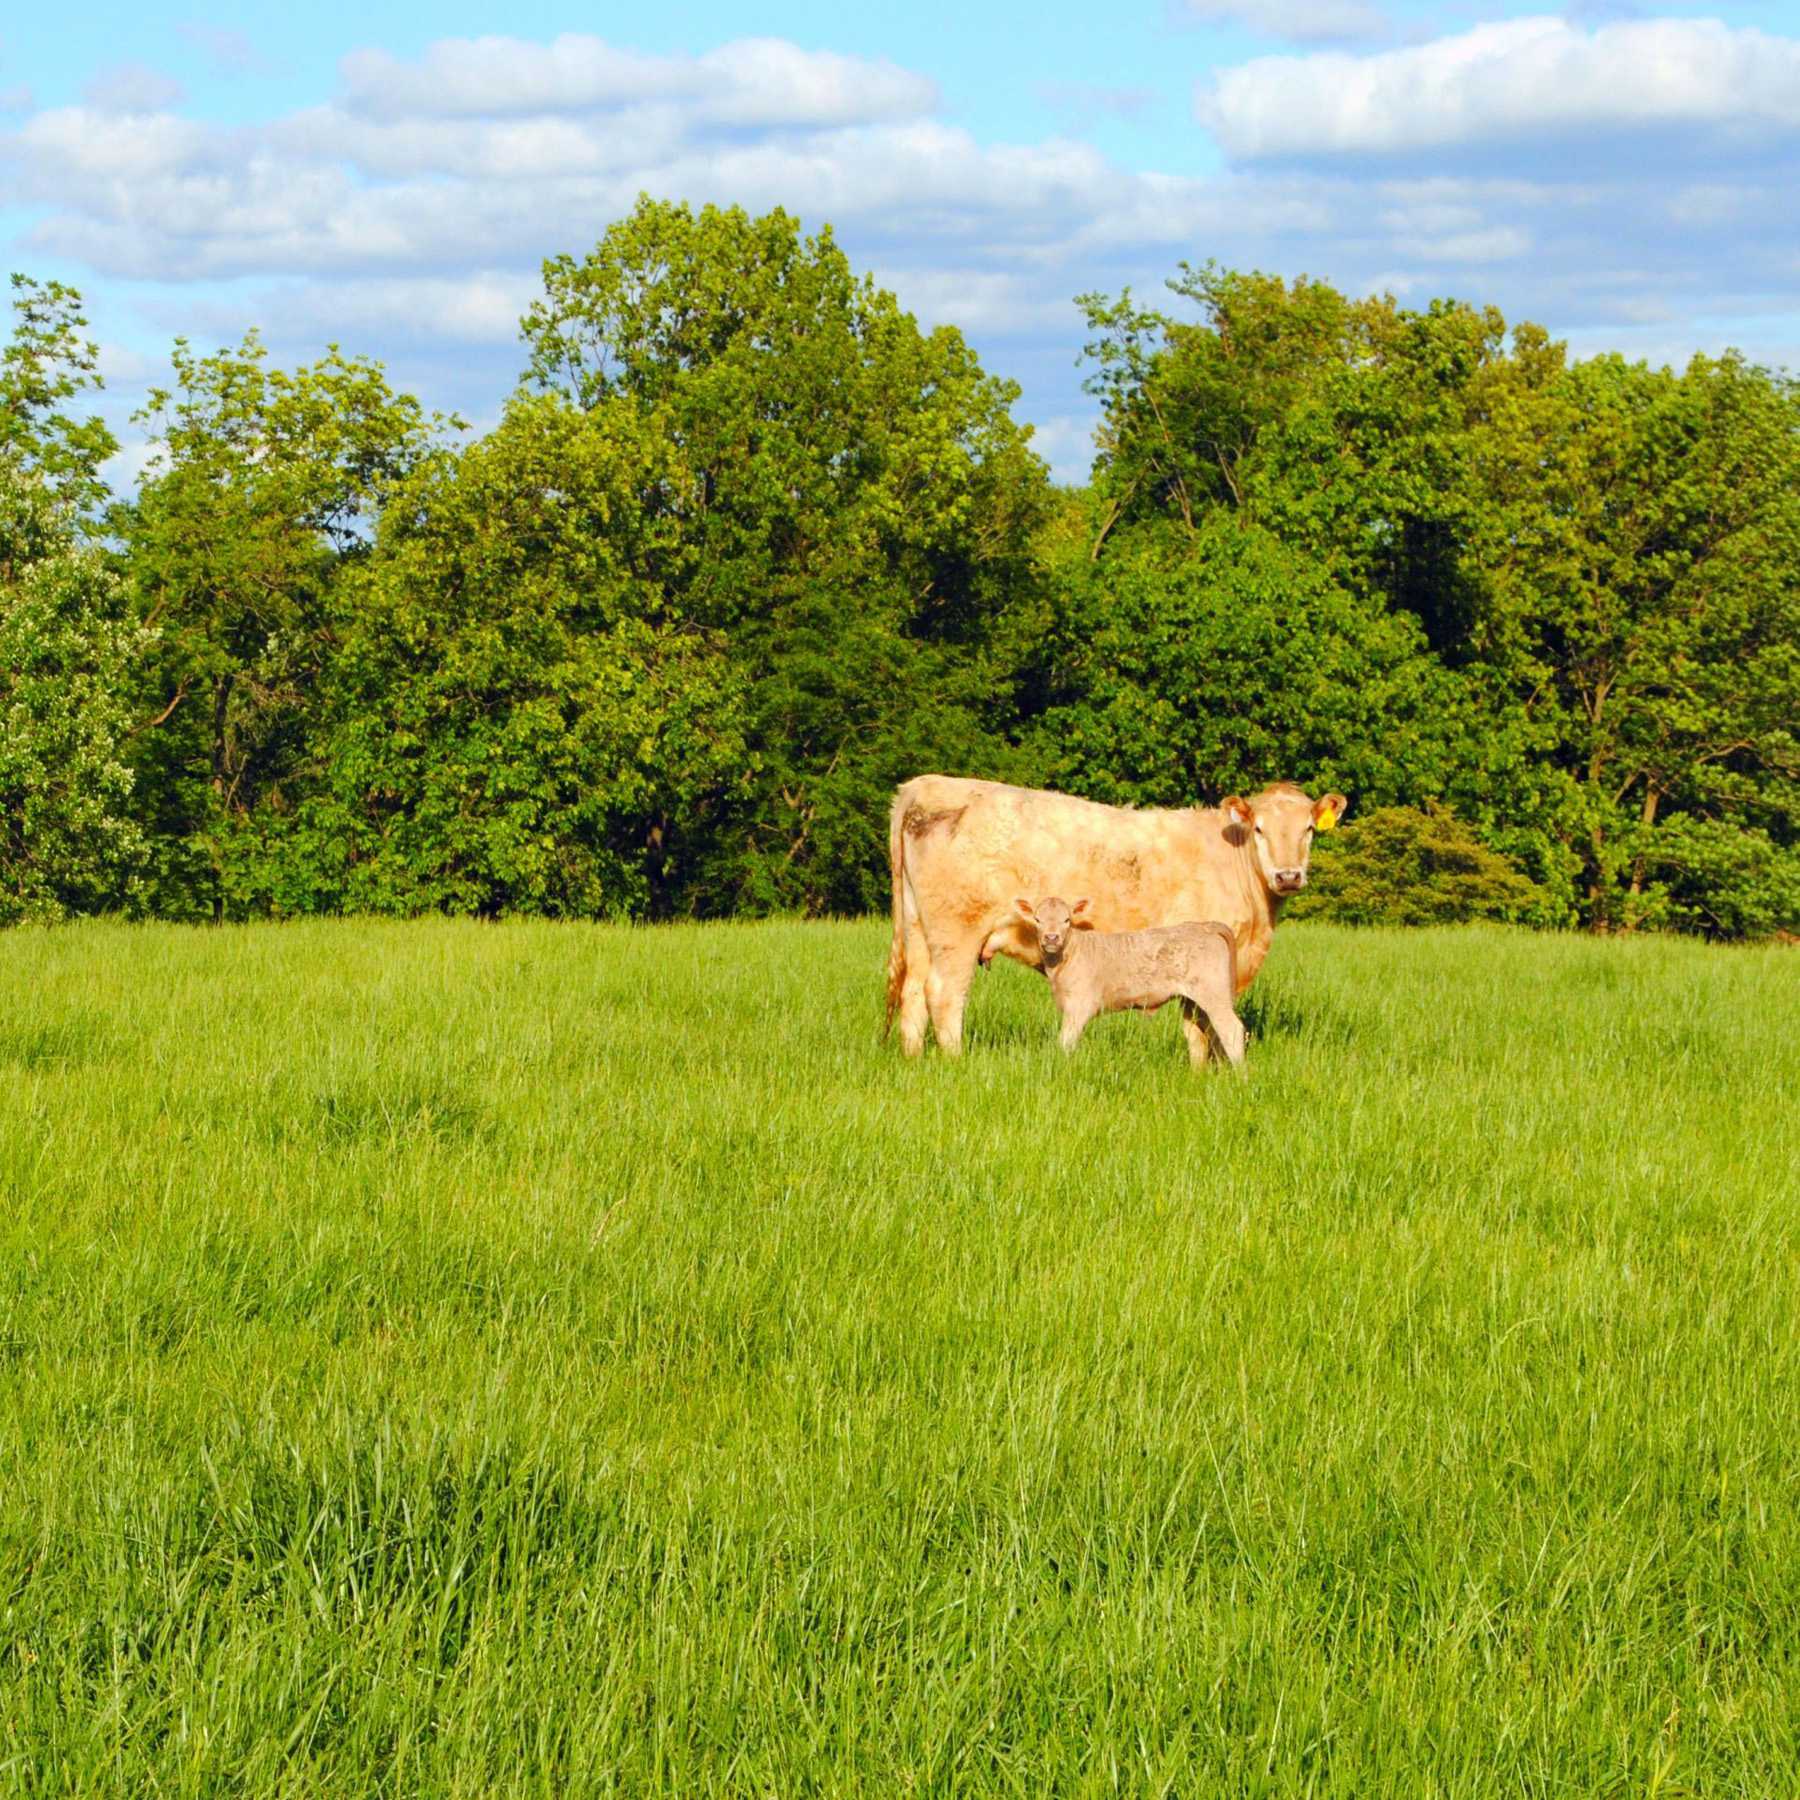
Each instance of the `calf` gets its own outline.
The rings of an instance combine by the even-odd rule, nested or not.
[[[1035,932],[1043,966],[1062,1017],[1061,1046],[1070,1052],[1093,1017],[1102,1012],[1126,1009],[1153,1011],[1178,998],[1192,1063],[1199,1065],[1208,1058],[1208,1027],[1233,1065],[1244,1060],[1245,1031],[1232,1006],[1236,990],[1236,944],[1230,929],[1216,921],[1199,922],[1112,933],[1094,932],[1083,919],[1090,901],[1078,898],[1071,906],[1055,896],[1033,902],[1021,897],[1015,903],[1017,914]]]

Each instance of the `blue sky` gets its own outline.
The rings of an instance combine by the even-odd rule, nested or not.
[[[1800,365],[1800,2],[1673,7],[1590,0],[1569,9],[1370,0],[1114,0],[1110,9],[929,4],[887,9],[777,0],[755,10],[700,3],[632,7],[454,0],[425,5],[316,4],[264,19],[154,3],[38,9],[0,24],[0,231],[9,265],[80,286],[104,345],[115,418],[131,410],[178,332],[208,346],[260,323],[278,356],[304,359],[330,341],[378,356],[429,402],[489,421],[520,366],[513,329],[545,254],[586,250],[637,191],[787,208],[822,224],[926,321],[960,323],[991,367],[1023,383],[1021,409],[1060,474],[1084,470],[1093,408],[1080,388],[1078,291],[1155,288],[1182,258],[1310,274],[1418,304],[1448,292],[1543,322],[1581,353],[1614,347],[1661,362],[1733,343],[1764,360]]]

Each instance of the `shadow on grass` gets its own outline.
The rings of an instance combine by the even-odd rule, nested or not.
[[[315,1097],[306,1122],[317,1135],[330,1142],[383,1141],[398,1137],[430,1137],[445,1140],[467,1140],[487,1135],[489,1122],[481,1109],[455,1088],[442,1083],[404,1082],[388,1086],[364,1082]]]
[[[1237,1011],[1252,1040],[1302,1040],[1334,1046],[1347,1046],[1353,1042],[1357,1033],[1350,1016],[1316,994],[1303,1001],[1282,993],[1258,990],[1240,1000]]]
[[[79,1015],[72,1018],[49,1023],[10,1027],[0,1026],[0,1066],[32,1071],[87,1064],[106,1059],[112,1053],[112,1040],[103,1020]]]
[[[326,1092],[296,1083],[279,1084],[274,1091],[249,1096],[241,1091],[210,1096],[199,1109],[185,1109],[202,1130],[246,1137],[273,1150],[321,1148],[348,1150],[360,1146],[430,1141],[445,1144],[492,1141],[500,1130],[492,1116],[458,1087],[440,1081],[349,1082]]]

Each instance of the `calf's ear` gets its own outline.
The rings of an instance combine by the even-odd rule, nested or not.
[[[1072,919],[1078,928],[1090,930],[1094,929],[1094,920],[1087,914],[1091,903],[1090,898],[1084,897],[1073,902],[1070,909]]]
[[[1347,799],[1340,793],[1332,792],[1313,804],[1313,823],[1316,831],[1323,832],[1332,830],[1341,819],[1347,809]]]

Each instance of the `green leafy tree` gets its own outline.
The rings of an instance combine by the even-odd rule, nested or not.
[[[1505,327],[1498,313],[1443,301],[1411,313],[1384,296],[1351,301],[1326,283],[1184,265],[1168,288],[1200,314],[1185,318],[1088,295],[1082,302],[1092,331],[1090,387],[1104,402],[1096,483],[1108,501],[1099,530],[1157,523],[1192,542],[1210,511],[1227,510],[1315,557],[1340,584],[1419,613],[1438,642],[1456,600],[1456,555],[1466,508],[1467,429],[1488,374],[1503,362]]]
[[[101,388],[97,346],[83,335],[87,324],[78,291],[57,282],[39,282],[16,272],[10,277],[14,318],[10,339],[0,353],[0,453],[11,458],[15,470],[36,471],[52,495],[70,504],[78,515],[97,507],[108,492],[99,468],[117,450],[117,442],[101,417],[72,417],[67,404],[84,392]]]
[[[1475,520],[1472,553],[1484,572],[1484,601],[1470,636],[1475,669],[1489,687],[1492,710],[1515,707],[1530,719],[1546,765],[1544,821],[1574,864],[1583,916],[1599,928],[1668,922],[1716,932],[1792,926],[1800,807],[1800,400],[1793,384],[1730,357],[1697,357],[1681,375],[1606,356],[1570,368],[1493,417],[1476,437],[1476,470],[1491,503]]]
[[[174,386],[154,391],[138,418],[152,426],[159,447],[127,526],[130,567],[143,618],[159,631],[159,649],[142,708],[157,727],[140,741],[139,760],[145,809],[160,843],[159,908],[222,912],[230,880],[224,862],[244,820],[264,801],[278,803],[284,779],[304,756],[333,583],[367,551],[373,519],[445,421],[428,418],[411,397],[394,393],[379,365],[337,352],[293,372],[271,367],[254,331],[236,348],[201,357],[178,339],[173,356]]]
[[[1010,413],[1018,389],[986,375],[956,330],[921,331],[890,295],[855,275],[828,230],[807,239],[791,217],[642,201],[585,259],[557,258],[545,265],[546,295],[524,320],[533,383],[584,413],[626,408],[665,435],[681,461],[682,481],[656,490],[656,506],[678,530],[683,554],[665,564],[669,611],[696,629],[723,631],[746,688],[752,761],[733,810],[671,904],[684,908],[862,910],[884,892],[883,795],[920,766],[994,767],[1006,754],[993,706],[995,625],[1035,582],[1029,544],[1048,492],[1042,467]]]
[[[58,919],[71,912],[99,910],[122,903],[146,846],[128,810],[133,778],[121,752],[129,729],[129,672],[149,647],[148,634],[129,621],[117,581],[98,550],[80,539],[69,498],[55,496],[44,468],[27,466],[15,447],[0,448],[0,924]]]
[[[1322,916],[1341,923],[1407,926],[1489,921],[1543,920],[1552,905],[1550,897],[1446,808],[1379,807],[1315,843],[1309,886],[1287,906],[1289,917]]]
[[[389,499],[373,554],[336,589],[325,723],[303,780],[243,824],[256,854],[243,856],[232,903],[247,910],[504,913],[623,917],[664,909],[710,819],[754,770],[745,741],[741,677],[713,634],[673,617],[664,590],[688,554],[662,496],[685,481],[685,467],[665,436],[625,407],[581,413],[548,399],[520,397],[493,434],[460,454],[427,458]]]
[[[1418,620],[1434,653],[1455,676],[1453,756],[1418,766],[1394,799],[1446,798],[1549,890],[1551,914],[1600,928],[1671,923],[1704,930],[1782,928],[1795,850],[1800,449],[1793,384],[1734,358],[1699,359],[1681,376],[1610,358],[1569,366],[1563,347],[1529,324],[1508,333],[1498,313],[1440,301],[1413,313],[1384,298],[1350,301],[1325,285],[1206,268],[1169,284],[1201,316],[1182,319],[1090,298],[1095,384],[1106,409],[1095,485],[1106,502],[1092,544],[1101,568],[1153,542],[1163,558],[1203,557],[1208,520],[1226,516],[1264,529],[1360,603]]]
[[[1362,806],[1441,789],[1450,780],[1465,719],[1458,684],[1429,652],[1416,621],[1358,599],[1266,531],[1217,513],[1203,521],[1187,554],[1172,562],[1156,554],[1119,552],[1065,585],[1033,652],[1020,651],[1028,688],[1047,702],[1023,734],[1031,767],[1051,782],[1111,802],[1181,805],[1284,778],[1342,787]]]

